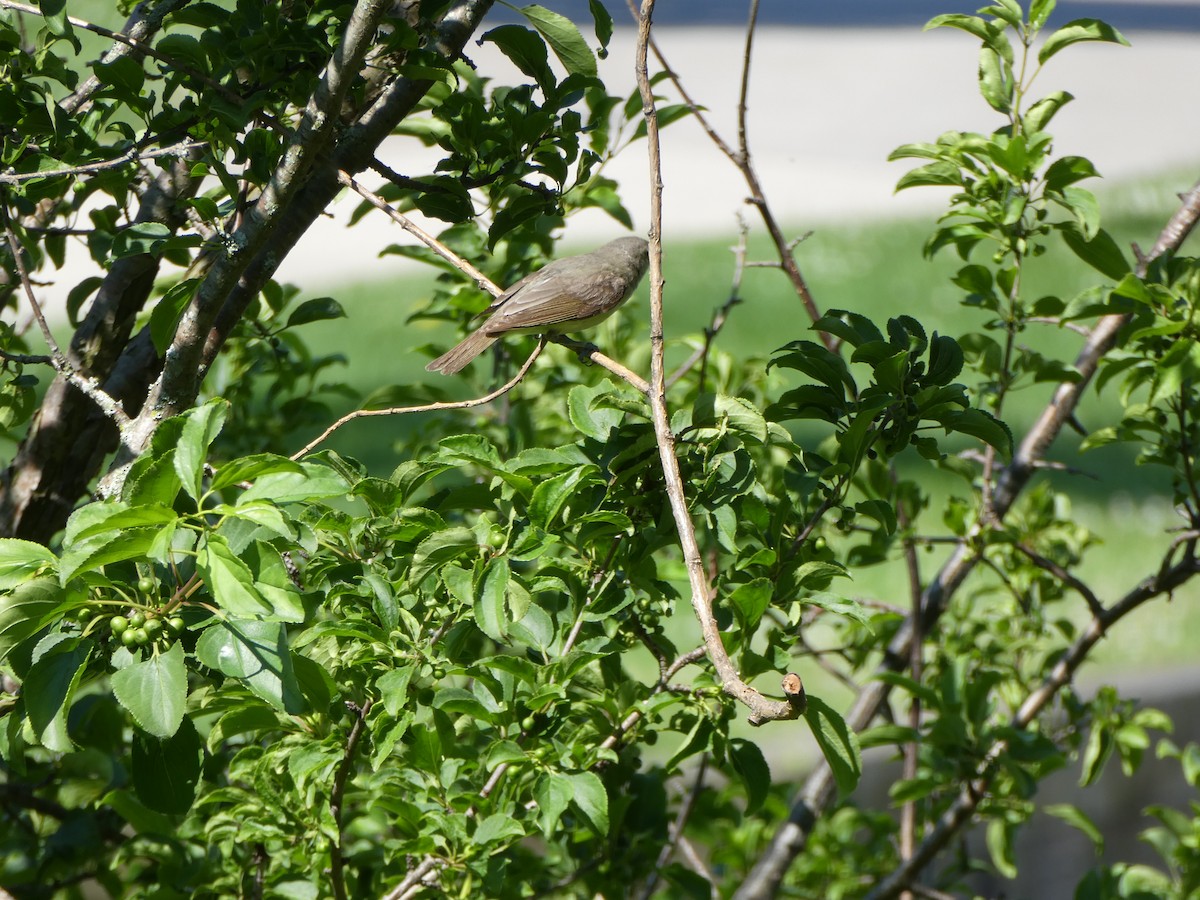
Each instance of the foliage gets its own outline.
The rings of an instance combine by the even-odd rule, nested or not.
[[[67,230],[80,232],[105,277],[82,282],[66,311],[77,330],[67,355],[31,356],[31,341],[4,324],[0,426],[22,443],[3,488],[6,539],[0,540],[0,664],[7,680],[0,727],[1,884],[22,896],[77,896],[85,884],[114,896],[472,896],[769,895],[754,875],[773,865],[772,835],[790,816],[805,836],[778,876],[790,897],[889,896],[919,878],[959,891],[982,865],[1011,878],[1014,836],[1034,812],[1040,780],[1078,759],[1089,786],[1114,756],[1131,772],[1170,721],[1105,689],[1086,699],[1067,684],[1098,638],[1194,575],[1200,499],[1195,470],[1197,264],[1171,253],[1131,261],[1102,226],[1087,159],[1053,156],[1049,124],[1070,95],[1027,96],[1038,69],[1074,42],[1124,40],[1100,21],[1082,18],[1040,38],[1054,5],[1045,0],[934,19],[981,41],[980,92],[1003,121],[992,135],[955,133],[895,153],[924,161],[900,185],[951,184],[957,190],[927,247],[962,257],[954,282],[979,323],[965,335],[937,334],[908,314],[879,323],[837,307],[776,340],[769,363],[724,354],[716,325],[668,391],[670,441],[663,441],[642,390],[560,353],[504,401],[475,414],[443,410],[396,442],[397,466],[385,475],[328,450],[293,459],[293,432],[326,423],[336,358],[310,354],[304,332],[346,314],[336,298],[306,298],[270,278],[279,256],[389,133],[440,148],[435,172],[405,177],[382,167],[384,201],[442,223],[438,240],[500,283],[512,283],[548,258],[564,215],[592,205],[630,223],[604,164],[613,153],[648,137],[641,96],[611,97],[578,26],[538,5],[521,9],[529,26],[501,25],[484,32],[531,82],[502,86],[459,57],[487,3],[380,4],[163,3],[132,13],[156,52],[106,55],[83,81],[74,29],[59,5],[43,3],[41,22],[0,17],[0,102],[15,128],[0,132],[10,308],[33,271],[60,263]],[[1171,473],[1181,525],[1135,590],[1114,599],[1074,575],[1095,539],[1070,516],[1069,484],[1031,477],[1038,461],[1002,420],[1011,392],[1045,382],[1072,391],[1099,367],[1098,386],[1120,387],[1121,419],[1091,431],[1084,448],[1122,440]],[[813,690],[793,718],[746,731],[732,685],[697,638],[688,595],[700,615],[712,615],[739,679],[768,694],[789,669],[834,675],[920,712],[869,727]],[[1081,883],[1078,897],[1191,896],[1196,883],[1196,804],[1186,811],[1156,807],[1148,836],[1165,868],[1104,862]],[[1023,266],[1058,241],[1105,279],[1076,298],[1026,296]],[[395,246],[443,272],[421,317],[466,323],[489,299],[446,255]],[[987,861],[951,854],[926,874],[897,836],[901,808],[932,858],[950,839],[938,822],[985,822]],[[801,794],[767,763],[773,740],[793,747],[803,732],[824,759],[827,789]],[[866,746],[915,749],[881,809],[857,800]],[[663,444],[682,475],[684,515],[696,528],[708,594],[691,592]],[[1091,327],[1080,357],[1042,355],[1021,344],[1027,329]],[[647,341],[627,320],[612,330],[608,355],[646,370]],[[867,598],[848,587],[852,574],[877,567],[896,574],[893,595]],[[468,372],[480,385],[515,369],[505,348]],[[1160,743],[1196,789],[1198,750]],[[1048,810],[1103,844],[1103,836],[1079,809]],[[936,577],[921,568],[917,549],[949,546]],[[63,449],[55,415],[95,441]],[[593,30],[603,52],[613,20],[593,1]],[[43,396],[31,376],[49,362],[59,376]],[[124,401],[124,412],[98,410],[98,394]],[[955,479],[948,496],[929,488],[940,473]],[[701,862],[674,856],[684,840]]]

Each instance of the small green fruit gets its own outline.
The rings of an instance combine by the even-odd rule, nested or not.
[[[128,629],[130,624],[129,619],[121,615],[111,617],[109,624],[111,630],[114,635],[121,635]]]
[[[121,643],[127,647],[132,647],[138,644],[137,636],[139,629],[125,629],[120,635]]]
[[[164,624],[161,619],[155,618],[149,618],[144,626],[144,630],[151,640],[157,639],[164,632]]]
[[[145,614],[139,611],[129,617],[129,623],[132,628],[140,628],[145,625],[146,619]]]
[[[152,578],[148,576],[144,576],[137,582],[138,591],[144,595],[149,595],[155,592],[158,583]]]
[[[169,619],[167,625],[172,635],[177,636],[183,633],[186,629],[186,624],[183,618],[178,616],[174,616]]]

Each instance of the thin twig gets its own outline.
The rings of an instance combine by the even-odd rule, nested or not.
[[[355,709],[356,718],[347,738],[342,760],[335,774],[330,796],[330,810],[337,828],[338,836],[337,840],[331,848],[331,879],[334,896],[340,900],[345,900],[346,890],[344,875],[344,832],[342,815],[345,786],[353,766],[354,757],[365,726],[366,720],[374,701],[369,698],[361,706]]]
[[[464,274],[482,290],[498,298],[504,291],[477,268],[419,226],[410,218],[397,210],[382,197],[362,185],[345,171],[338,171],[338,181],[358,194],[441,257]],[[567,347],[622,378],[644,395],[649,389],[646,381],[626,367],[606,356],[590,345],[559,335],[553,335],[549,340]]]
[[[462,272],[482,290],[497,298],[503,293],[503,289],[497,286],[477,268],[419,226],[410,218],[397,210],[382,197],[362,185],[346,171],[338,170],[338,182],[352,190],[386,215],[394,222],[411,234],[453,266]]]
[[[696,799],[703,787],[708,765],[708,753],[703,753],[700,757],[696,772],[690,788],[685,796],[669,829],[667,840],[660,851],[653,868],[638,896],[640,900],[648,900],[652,896],[660,878],[662,870],[666,867],[674,853],[677,845],[683,839],[683,832],[695,806]]]
[[[79,176],[112,169],[137,161],[171,156],[180,157],[192,151],[208,147],[208,142],[187,140],[166,147],[150,150],[142,150],[132,147],[122,154],[111,159],[56,169],[24,173],[6,174],[0,173],[0,184],[13,185],[35,179],[65,176]]]
[[[1049,573],[1062,582],[1073,589],[1082,596],[1093,615],[1099,615],[1103,613],[1103,606],[1093,591],[1085,583],[1058,564],[1042,556],[1025,544],[1018,542],[1014,546],[1036,566]]]
[[[920,611],[923,591],[919,563],[914,542],[911,535],[912,522],[903,500],[898,498],[896,506],[898,523],[903,533],[902,544],[911,602],[911,618],[914,624],[913,637],[910,648],[909,668],[913,682],[920,684],[922,678],[924,639],[921,629]],[[903,777],[907,780],[915,779],[918,771],[920,743],[921,706],[919,693],[914,692],[909,703],[909,726],[914,737],[904,747]],[[900,829],[900,855],[903,861],[912,857],[916,843],[917,823],[917,799],[910,799],[902,806]],[[901,900],[913,900],[910,893]],[[895,479],[894,468],[891,476]]]
[[[743,302],[740,294],[743,275],[746,267],[747,237],[748,228],[739,214],[739,239],[734,251],[734,268],[729,298],[715,310],[709,325],[704,331],[704,341],[672,375],[666,379],[666,386],[668,390],[682,378],[699,362],[703,363],[699,379],[699,390],[704,391],[709,356],[715,339],[726,323],[730,312],[736,306]]]
[[[442,865],[441,861],[432,857],[426,857],[423,861],[409,871],[404,880],[395,888],[384,896],[383,900],[402,900],[412,895],[412,890],[420,888],[426,877]]]
[[[621,542],[622,535],[618,535],[613,541],[606,558],[591,576],[588,595],[581,607],[559,655],[564,658],[573,647],[582,628],[585,613],[595,599],[603,590],[611,580],[614,573],[609,570]],[[605,582],[603,588],[600,582]]]
[[[581,358],[598,365],[621,378],[645,396],[649,391],[649,383],[639,375],[620,363],[598,351],[593,345],[560,335],[549,335],[549,341],[564,346],[576,352]]]
[[[786,238],[767,201],[747,148],[736,150],[724,141],[708,121],[700,105],[692,99],[676,72],[671,68],[655,41],[651,37],[649,46],[691,114],[718,148],[738,169],[750,190],[750,196],[746,202],[757,209],[780,258],[779,266],[787,276],[811,320],[815,322],[820,318],[820,312],[792,252],[794,244]],[[746,112],[746,98],[753,33],[757,17],[757,0],[753,0],[749,17],[747,37],[743,59],[742,82],[740,89],[739,121],[743,135]],[[831,351],[836,350],[839,341],[827,332],[820,332],[821,339]],[[635,18],[640,18],[633,0],[626,0]]]
[[[661,237],[662,187],[661,149],[655,100],[648,76],[647,58],[655,0],[643,0],[638,30],[636,72],[647,129],[647,142],[651,189],[650,268],[651,324],[651,389],[648,394],[665,487],[675,521],[691,590],[691,600],[707,650],[725,693],[741,702],[751,710],[749,721],[756,725],[778,719],[794,719],[802,713],[797,704],[769,699],[741,679],[724,646],[712,609],[712,600],[684,490],[665,398],[662,252]]]
[[[545,347],[546,341],[544,335],[515,376],[503,385],[483,396],[461,401],[441,402],[412,406],[370,410],[360,409],[342,416],[317,437],[291,456],[291,460],[298,460],[307,454],[345,424],[359,418],[396,415],[470,408],[486,404],[505,394],[516,386],[524,377]]]
[[[15,267],[36,321],[50,351],[50,363],[56,372],[92,400],[101,411],[121,429],[125,428],[130,420],[118,401],[103,390],[95,379],[81,374],[75,370],[62,351],[50,330],[40,304],[35,295],[23,257],[23,249],[14,232],[8,210],[7,194],[0,194],[0,220]]]

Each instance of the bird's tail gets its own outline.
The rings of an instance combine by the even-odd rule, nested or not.
[[[494,343],[498,339],[485,333],[481,329],[477,329],[458,344],[426,366],[427,371],[434,371],[449,375],[457,373]]]

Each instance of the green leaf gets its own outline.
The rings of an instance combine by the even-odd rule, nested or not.
[[[1056,7],[1056,0],[1032,0],[1029,11],[1029,23],[1032,28],[1039,29],[1044,26],[1049,17]]]
[[[556,84],[556,80],[548,64],[548,56],[545,41],[534,32],[519,25],[507,24],[491,29],[481,37],[479,41],[494,43],[522,72],[535,80],[544,92],[550,92]]]
[[[196,657],[203,664],[229,677],[243,680],[254,693],[280,710],[294,714],[303,710],[302,696],[297,685],[283,626],[279,623],[258,620],[228,619],[206,629],[196,645]]]
[[[762,412],[749,401],[739,397],[712,393],[706,393],[697,397],[692,406],[692,427],[702,428],[718,426],[727,427],[757,443],[765,443],[767,439],[767,425]]]
[[[498,845],[491,852],[498,852],[504,849],[510,843],[512,838],[520,838],[524,836],[524,830],[521,824],[508,813],[495,813],[482,820],[476,829],[471,842],[480,847],[488,847],[492,845]]]
[[[895,188],[896,192],[916,186],[961,186],[963,182],[963,176],[958,167],[952,163],[944,161],[940,161],[911,170],[899,179]]]
[[[191,302],[201,281],[198,277],[184,280],[171,287],[155,305],[150,318],[150,333],[155,349],[160,356],[164,356],[172,341],[178,324],[188,306]]]
[[[528,515],[531,523],[541,528],[549,530],[571,501],[587,495],[585,489],[602,482],[598,468],[590,463],[541,481],[534,490],[528,505]]]
[[[593,78],[597,76],[597,63],[594,55],[574,23],[564,16],[539,5],[528,5],[518,9],[545,39],[568,72]]]
[[[216,492],[226,487],[244,482],[252,482],[266,475],[274,473],[297,473],[303,475],[306,471],[301,464],[286,457],[269,453],[262,453],[233,460],[221,466],[213,475],[210,485],[210,490]],[[251,499],[248,503],[266,502],[267,498]],[[246,498],[243,494],[237,501],[239,506],[246,502]]]
[[[856,735],[850,730],[841,716],[821,699],[810,694],[804,715],[833,774],[841,796],[845,797],[855,789],[862,772],[862,759]]]
[[[1074,223],[1064,223],[1060,228],[1064,241],[1077,256],[1090,266],[1113,280],[1119,280],[1133,270],[1131,266],[1114,239],[1104,229],[1099,229],[1091,239]]]
[[[599,777],[594,772],[586,771],[575,773],[565,776],[571,787],[573,804],[588,822],[594,832],[601,837],[607,836],[609,829],[608,796],[605,788]]]
[[[421,541],[413,555],[409,577],[413,584],[418,584],[438,568],[472,550],[476,549],[478,545],[474,530],[461,526],[456,526],[435,533]]]
[[[67,720],[71,703],[91,653],[92,645],[90,641],[65,640],[51,649],[36,660],[25,675],[22,685],[22,692],[31,727],[41,744],[53,752],[66,753],[75,748],[68,734]]]
[[[804,598],[804,604],[816,606],[838,615],[845,616],[869,627],[871,619],[867,610],[857,601],[824,591],[818,591]],[[839,573],[845,576],[845,571]]]
[[[1065,91],[1059,91],[1051,94],[1033,104],[1026,112],[1023,118],[1026,132],[1030,134],[1044,130],[1062,107],[1074,99],[1073,95]]]
[[[41,577],[21,584],[11,591],[0,595],[0,662],[4,662],[15,647],[41,630],[57,609],[65,594],[57,578]]]
[[[0,540],[0,591],[12,588],[37,576],[53,572],[58,560],[54,553],[42,545],[31,541],[9,538]],[[0,598],[0,604],[5,602]]]
[[[994,818],[988,821],[986,832],[986,842],[992,862],[1000,874],[1009,879],[1015,878],[1018,872],[1013,856],[1013,844],[1014,828],[1010,823],[1001,818]]]
[[[302,471],[278,471],[259,477],[251,487],[239,498],[239,503],[265,499],[279,505],[305,501],[345,497],[351,488],[345,479],[327,465],[311,461],[301,462]]]
[[[182,645],[176,642],[166,652],[156,653],[115,672],[111,680],[113,692],[119,702],[128,710],[139,727],[157,738],[169,738],[177,732],[184,717],[187,694],[187,676]]]
[[[287,322],[286,328],[291,328],[316,321],[329,320],[346,317],[346,313],[340,303],[331,297],[322,297],[307,300],[300,304],[290,315]]]
[[[147,221],[134,223],[117,231],[112,246],[112,255],[117,258],[137,255],[158,253],[164,241],[172,236],[171,228],[160,222]]]
[[[965,434],[978,438],[996,449],[1007,458],[1012,456],[1013,448],[1013,436],[1007,424],[981,409],[968,409],[957,411],[948,411],[937,415],[937,420],[947,431]]]
[[[98,61],[93,64],[93,71],[99,80],[118,89],[124,95],[122,99],[134,100],[141,93],[145,80],[145,73],[139,59],[129,55],[115,57],[111,62]]]
[[[175,467],[184,488],[192,498],[198,501],[203,495],[202,485],[207,450],[222,428],[229,408],[228,401],[217,398],[186,413],[180,441],[175,452]]]
[[[739,586],[729,595],[729,602],[738,618],[744,632],[749,636],[757,629],[762,617],[769,605],[773,591],[773,584],[765,578],[759,578]]]
[[[554,772],[550,772],[542,775],[534,790],[534,799],[537,803],[538,815],[538,824],[544,837],[548,840],[555,834],[559,821],[574,795],[573,785],[567,776]]]
[[[196,787],[200,778],[204,754],[200,736],[190,719],[183,719],[180,727],[169,738],[163,739],[135,731],[132,749],[132,767],[133,783],[139,799],[150,809],[166,814],[181,815],[189,810],[194,800]]]
[[[602,380],[593,386],[579,385],[572,388],[568,394],[568,414],[574,427],[585,436],[600,441],[608,440],[611,432],[620,426],[625,414],[621,410],[599,403],[600,399],[615,392],[614,386],[608,380]]]
[[[995,27],[981,17],[962,14],[944,14],[933,17],[924,27],[924,31],[940,27],[950,27],[962,30],[979,38],[986,43],[994,38]]]
[[[1075,156],[1065,156],[1056,160],[1048,167],[1044,176],[1046,191],[1060,192],[1069,185],[1088,178],[1098,177],[1099,173],[1095,169],[1091,161],[1083,157]]]
[[[589,0],[589,8],[595,24],[595,33],[601,47],[606,49],[613,34],[613,18],[600,0]],[[600,56],[604,57],[603,48]]]
[[[1103,854],[1105,844],[1104,835],[1092,820],[1079,808],[1070,804],[1051,804],[1044,807],[1046,813],[1061,819],[1085,834],[1092,842],[1097,855]]]
[[[1123,35],[1107,23],[1091,18],[1081,18],[1070,22],[1053,32],[1045,41],[1038,53],[1038,61],[1043,64],[1058,52],[1071,44],[1087,41],[1095,41],[1116,43],[1128,46],[1129,42]]]
[[[476,623],[483,632],[494,641],[501,642],[505,640],[510,622],[507,603],[510,574],[509,564],[504,557],[497,557],[490,562],[485,570],[480,587],[474,602],[474,612]]]
[[[729,749],[730,760],[746,787],[746,800],[745,815],[751,815],[759,809],[767,797],[771,783],[771,771],[759,747],[756,743],[740,738],[731,738]]]
[[[1002,57],[992,48],[986,45],[981,48],[978,72],[978,78],[981,94],[991,107],[1001,113],[1007,113],[1012,105],[1014,82],[1005,69]]]
[[[234,554],[225,538],[220,534],[208,532],[196,558],[196,565],[218,605],[227,612],[238,618],[257,618],[271,615],[274,611],[255,586],[253,573],[240,556]]]
[[[74,33],[66,11],[67,5],[67,0],[38,0],[37,5],[47,25],[48,30],[55,36],[74,39]]]

